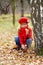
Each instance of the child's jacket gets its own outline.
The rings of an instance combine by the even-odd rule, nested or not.
[[[21,46],[23,44],[26,44],[26,39],[30,39],[31,38],[32,40],[32,29],[27,27],[25,28],[20,28],[18,31],[18,35],[20,42]]]

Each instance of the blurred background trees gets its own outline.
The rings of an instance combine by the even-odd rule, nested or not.
[[[23,0],[19,1],[21,2],[21,17],[24,17],[24,1]]]
[[[0,14],[7,14],[9,10],[9,6],[10,6],[9,0],[0,0]]]
[[[15,0],[10,0],[10,4],[12,9],[13,19],[13,24],[15,24]]]

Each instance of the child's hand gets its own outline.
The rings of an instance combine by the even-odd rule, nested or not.
[[[25,45],[22,44],[21,47],[23,49],[25,49]]]
[[[27,50],[27,45],[23,45],[22,43],[21,48],[25,50],[26,48]]]

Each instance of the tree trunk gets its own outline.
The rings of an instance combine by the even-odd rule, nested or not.
[[[15,23],[15,0],[11,0],[10,2],[11,2],[12,11],[13,17],[13,26]]]
[[[24,5],[23,0],[20,0],[21,4],[21,17],[24,17]]]
[[[13,17],[13,26],[15,23],[15,10],[12,11]]]
[[[36,0],[36,3],[35,0],[32,0],[31,7],[31,18],[33,26],[33,30],[34,34],[35,46],[38,53],[38,50],[41,54],[41,51],[39,51],[42,46],[42,35],[41,37],[42,33],[42,25],[40,13],[40,0]]]

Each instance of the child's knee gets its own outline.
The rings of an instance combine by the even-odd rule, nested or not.
[[[20,42],[18,37],[15,37],[15,41],[18,46]]]
[[[27,39],[26,42],[27,44],[32,42],[32,40],[31,39]]]
[[[17,42],[19,40],[18,37],[14,37],[14,41]]]

